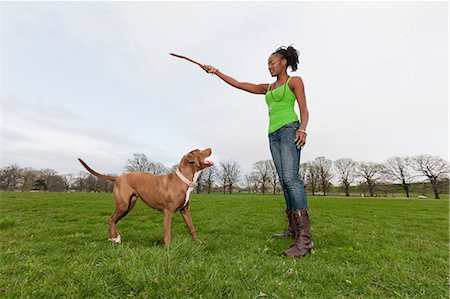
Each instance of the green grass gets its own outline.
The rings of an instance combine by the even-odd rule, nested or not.
[[[122,245],[114,245],[107,241],[107,220],[113,209],[112,194],[16,193],[0,193],[0,298],[51,298],[56,297],[95,298],[297,298],[356,298],[449,298],[449,293],[448,200],[387,199],[323,197],[309,197],[313,239],[317,249],[315,253],[301,259],[283,257],[282,252],[291,245],[292,240],[274,240],[271,233],[283,231],[285,225],[282,196],[276,195],[194,195],[191,206],[193,219],[201,242],[192,241],[179,213],[173,215],[172,242],[168,249],[162,246],[162,215],[139,202],[133,211],[117,224],[123,240]]]

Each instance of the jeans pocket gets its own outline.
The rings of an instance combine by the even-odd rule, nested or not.
[[[282,129],[293,129],[298,130],[300,126],[299,122],[294,122],[290,124],[288,124],[282,127]]]

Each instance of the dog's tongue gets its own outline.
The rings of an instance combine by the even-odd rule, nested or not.
[[[204,163],[208,165],[208,166],[212,166],[215,164],[213,162],[208,160],[204,160]]]

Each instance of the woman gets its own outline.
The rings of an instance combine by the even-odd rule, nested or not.
[[[286,203],[286,212],[289,222],[288,228],[281,234],[273,236],[277,238],[285,238],[291,236],[295,238],[294,244],[283,254],[287,256],[302,257],[309,253],[314,246],[311,239],[308,210],[308,205],[303,183],[300,178],[299,171],[301,149],[306,143],[307,135],[306,131],[309,115],[307,107],[302,79],[298,76],[290,77],[287,73],[287,68],[291,67],[292,71],[296,71],[298,63],[298,52],[290,45],[289,47],[281,47],[271,54],[268,60],[268,68],[272,77],[276,77],[276,81],[272,84],[256,84],[240,82],[229,76],[224,74],[217,69],[210,65],[204,65],[203,69],[207,72],[215,75],[233,87],[255,94],[265,94],[265,98],[269,111],[269,137],[270,149],[283,191]],[[299,106],[301,124],[294,110],[295,100]]]

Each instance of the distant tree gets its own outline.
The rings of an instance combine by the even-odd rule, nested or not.
[[[449,166],[448,162],[441,158],[437,156],[425,155],[421,155],[413,157],[413,168],[423,177],[431,183],[434,195],[437,200],[441,197],[439,195],[441,191],[440,187],[442,183],[446,180],[448,180]]]
[[[168,173],[168,169],[162,164],[158,162],[154,162],[149,159],[145,154],[141,153],[134,153],[132,158],[127,160],[125,167],[126,171],[131,172],[148,172],[157,175],[162,175]]]
[[[47,185],[48,191],[52,191],[57,192],[65,191],[66,188],[63,180],[59,174],[55,170],[51,169],[43,169],[38,171],[39,175],[39,179],[43,179]]]
[[[258,161],[253,164],[253,168],[256,172],[252,173],[259,184],[260,184],[262,192],[264,195],[268,184],[269,184],[271,177],[271,168],[270,164],[271,160],[260,160],[262,161]]]
[[[377,183],[379,183],[383,169],[383,167],[381,164],[370,162],[358,162],[356,168],[356,173],[363,179],[363,183],[367,188],[371,197],[375,196],[374,195],[374,189]]]
[[[412,168],[412,162],[411,158],[407,157],[401,157],[395,156],[386,160],[384,164],[384,169],[387,177],[390,181],[395,182],[401,184],[405,193],[408,199],[410,196],[410,185],[412,182],[414,177],[411,172]]]
[[[261,179],[259,175],[256,171],[253,171],[249,174],[248,179],[248,183],[250,183],[254,192],[259,192],[264,194],[262,190],[263,185],[261,181]]]
[[[158,162],[154,162],[151,164],[151,168],[150,172],[156,175],[163,175],[168,173],[169,171],[162,163]]]
[[[200,172],[197,178],[196,184],[195,186],[195,190],[198,195],[202,190],[204,188],[203,179],[203,174],[204,176],[203,172]]]
[[[273,194],[276,194],[276,191],[279,180],[278,174],[274,163],[273,160],[268,160],[269,162],[269,166],[270,182],[273,188]]]
[[[48,189],[47,183],[46,183],[44,179],[36,179],[31,189],[34,190],[43,191],[47,191]]]
[[[74,190],[78,191],[79,192],[87,191],[87,185],[86,181],[88,177],[88,173],[84,171],[81,171],[77,174],[79,175],[75,175],[73,185]]]
[[[176,172],[176,171],[178,168],[179,164],[177,164],[173,165],[173,166],[169,168],[168,172],[173,173],[171,172]]]
[[[252,192],[257,191],[258,187],[258,184],[256,176],[252,171],[252,173],[244,176],[244,181],[246,188],[249,192]]]
[[[304,186],[306,190],[307,183],[308,181],[307,176],[308,170],[308,166],[307,162],[300,164],[300,178],[304,185]]]
[[[108,193],[113,191],[114,186],[114,182],[108,180],[104,180],[97,178],[100,182],[100,191],[103,192],[108,192]]]
[[[342,158],[335,161],[334,162],[334,167],[335,167],[338,178],[339,181],[344,190],[346,196],[350,196],[350,187],[353,182],[354,182],[356,174],[355,175],[355,170],[357,163],[351,159],[349,158]]]
[[[228,181],[228,177],[225,171],[222,166],[223,165],[220,165],[221,167],[218,174],[218,178],[222,185],[224,195],[226,192],[226,188],[229,184]]]
[[[307,184],[310,186],[312,195],[315,195],[316,189],[319,183],[320,177],[319,173],[319,169],[316,161],[309,161],[307,162],[306,163],[306,172]]]
[[[16,164],[12,164],[0,170],[0,187],[4,190],[8,191],[12,191],[16,190],[16,187],[21,183],[22,175],[22,171],[20,167]]]
[[[39,172],[32,168],[28,167],[24,168],[21,170],[22,177],[21,179],[22,183],[21,191],[28,191],[33,189],[35,183],[39,176]]]
[[[149,158],[144,154],[142,153],[134,153],[132,158],[127,160],[127,162],[125,166],[126,171],[131,172],[150,172],[151,167]]]
[[[202,176],[201,181],[203,185],[204,185],[206,189],[208,194],[211,193],[212,188],[216,179],[217,179],[217,168],[216,166],[212,166],[207,168],[202,171]]]
[[[91,174],[89,174],[87,178],[85,180],[86,187],[86,191],[91,192],[100,192],[101,190],[101,183],[99,179]]]
[[[326,195],[327,195],[329,191],[332,184],[331,183],[331,179],[333,178],[332,167],[332,161],[323,157],[317,157],[315,160],[316,165],[319,177],[319,179],[320,185],[325,196]]]
[[[237,184],[240,178],[240,166],[237,161],[231,160],[227,160],[229,161],[221,161],[219,164],[221,168],[219,173],[219,177],[220,179],[223,183],[223,188],[224,193],[226,193],[225,189],[228,185],[229,191],[230,195],[232,193],[232,189],[235,184]]]
[[[68,192],[73,184],[74,184],[75,177],[74,174],[64,174],[60,176],[63,182],[65,187],[65,191]]]

